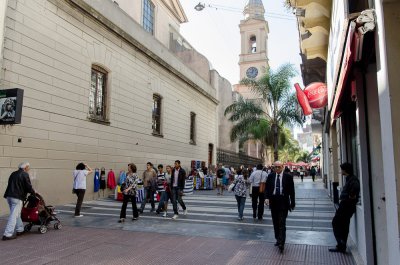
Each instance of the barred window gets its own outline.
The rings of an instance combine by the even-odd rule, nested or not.
[[[154,94],[153,95],[153,101],[152,120],[152,124],[153,134],[161,135],[161,103],[162,99],[160,95]]]
[[[92,66],[91,75],[91,82],[89,98],[89,116],[94,119],[102,121],[106,121],[106,97],[107,89],[106,85],[107,79],[107,72],[103,69],[97,66]]]
[[[143,27],[145,30],[153,35],[154,35],[154,14],[155,6],[152,2],[151,0],[143,0]]]
[[[190,142],[191,144],[195,144],[196,142],[196,114],[193,112],[191,112],[190,115]]]

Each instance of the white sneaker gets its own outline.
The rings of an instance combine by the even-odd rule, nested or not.
[[[167,212],[164,212],[163,217],[167,217],[168,216]]]
[[[187,210],[186,208],[183,212],[184,215],[187,215]]]
[[[80,215],[76,215],[73,217],[83,217],[83,215],[81,214]]]
[[[173,219],[174,219],[174,220],[178,218],[178,215],[177,214],[173,214],[175,215],[171,218]]]

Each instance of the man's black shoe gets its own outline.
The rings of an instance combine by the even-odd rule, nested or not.
[[[17,237],[18,236],[22,236],[21,235],[25,234],[25,231],[21,231],[23,232],[16,232]]]
[[[346,249],[338,248],[330,248],[329,251],[332,252],[346,253]]]
[[[8,236],[3,236],[2,239],[4,241],[9,240],[16,239],[16,236],[6,237]]]
[[[279,246],[279,243],[277,242],[273,245],[275,246]]]
[[[277,247],[279,247],[280,253],[283,253],[284,247],[285,246],[281,244]]]

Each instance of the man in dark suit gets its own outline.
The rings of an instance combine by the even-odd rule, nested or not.
[[[274,172],[269,175],[266,182],[265,197],[265,204],[270,206],[271,213],[276,241],[275,246],[278,246],[281,252],[283,253],[286,236],[286,220],[289,210],[292,211],[295,206],[295,192],[293,178],[291,175],[283,172],[283,163],[277,160],[274,164]]]

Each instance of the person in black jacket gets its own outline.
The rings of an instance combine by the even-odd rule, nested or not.
[[[12,173],[9,178],[7,187],[4,196],[7,200],[10,209],[10,213],[6,227],[3,235],[2,240],[7,240],[14,239],[17,237],[13,234],[16,230],[16,235],[20,235],[24,233],[24,227],[20,216],[24,200],[25,200],[28,193],[35,194],[35,192],[31,184],[28,172],[30,168],[30,164],[28,162],[24,162],[19,165],[18,170]]]
[[[178,213],[177,202],[179,202],[182,207],[184,211],[184,215],[188,214],[187,213],[187,210],[185,205],[182,199],[183,192],[185,185],[186,174],[185,170],[181,168],[179,159],[178,161],[177,159],[174,164],[174,169],[172,170],[171,177],[171,184],[172,201],[173,205],[174,215],[171,219],[177,219],[178,217]]]
[[[346,176],[346,182],[341,192],[340,197],[340,203],[332,222],[333,230],[337,242],[337,246],[334,248],[330,248],[329,251],[333,252],[337,252],[346,253],[346,247],[349,230],[350,221],[353,214],[355,213],[360,191],[360,185],[359,181],[357,177],[353,175],[353,166],[349,163],[344,163],[340,165],[343,175]]]
[[[286,238],[286,220],[289,210],[292,211],[295,207],[295,190],[294,186],[293,177],[289,174],[283,172],[283,163],[277,160],[274,164],[274,168],[275,172],[268,175],[266,183],[265,196],[265,204],[270,207],[276,241],[275,246],[278,246],[282,254]]]

